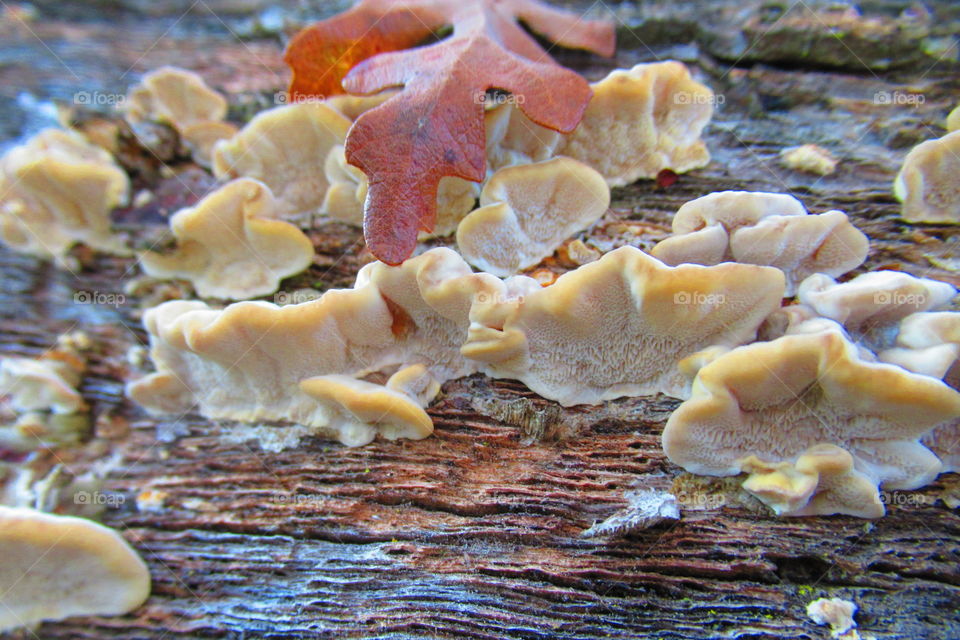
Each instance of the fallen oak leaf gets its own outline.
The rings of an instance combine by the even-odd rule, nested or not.
[[[375,0],[361,3],[346,11],[331,18],[314,24],[298,32],[288,45],[283,60],[292,68],[293,76],[288,92],[290,100],[295,102],[310,98],[324,98],[345,93],[341,83],[346,74],[358,63],[381,53],[409,48],[420,43],[447,22],[444,15],[432,9],[430,2],[406,3],[395,0]]]
[[[584,20],[568,12],[550,8],[534,0],[417,0],[406,2],[363,0],[351,12],[380,12],[396,21],[396,11],[410,10],[429,17],[421,26],[435,28],[435,16],[443,16],[442,24],[453,25],[451,36],[435,44],[407,51],[383,53],[361,63],[348,73],[342,84],[349,93],[368,94],[403,85],[402,92],[361,116],[354,124],[346,141],[347,162],[358,167],[370,178],[364,218],[364,232],[369,250],[384,263],[399,264],[412,254],[419,230],[432,231],[436,214],[436,195],[440,177],[455,176],[480,183],[486,169],[484,105],[487,89],[507,90],[527,117],[538,124],[564,133],[575,129],[592,94],[588,84],[579,75],[556,64],[537,42],[517,24],[517,19],[561,45],[612,55],[615,31],[608,22]]]

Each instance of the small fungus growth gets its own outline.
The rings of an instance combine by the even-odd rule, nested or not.
[[[609,190],[602,176],[588,166],[568,158],[558,157],[544,162],[511,166],[496,172],[486,184],[480,195],[480,207],[464,218],[457,230],[457,247],[468,262],[494,275],[505,277],[537,264],[552,253],[570,236],[585,229],[605,213],[609,205]]]
[[[227,184],[203,199],[196,206],[178,211],[169,221],[179,246],[170,253],[147,252],[141,255],[141,264],[148,275],[159,278],[183,278],[189,280],[201,297],[242,300],[272,293],[277,290],[281,279],[303,271],[311,264],[314,250],[310,239],[293,225],[278,219],[275,200],[268,186],[252,179],[238,179]]]

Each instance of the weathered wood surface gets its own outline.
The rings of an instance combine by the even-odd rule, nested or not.
[[[477,376],[449,383],[431,410],[437,433],[423,442],[375,443],[355,450],[312,437],[281,453],[265,451],[255,442],[224,438],[237,427],[190,416],[157,424],[123,399],[122,381],[136,374],[123,353],[144,340],[133,296],[117,306],[79,304],[75,293],[116,294],[137,271],[130,261],[86,256],[83,271],[74,275],[0,249],[0,353],[37,354],[65,330],[82,327],[94,338],[97,350],[82,387],[96,414],[130,422],[129,435],[102,430],[103,442],[124,455],[105,486],[126,500],[103,516],[143,553],[153,575],[153,594],[145,606],[127,617],[79,619],[45,625],[25,638],[415,638],[825,638],[829,632],[806,619],[805,604],[819,596],[854,599],[861,631],[879,638],[960,638],[960,514],[935,500],[957,477],[905,496],[879,521],[841,517],[779,520],[729,489],[684,480],[659,450],[659,432],[676,401],[662,397],[629,399],[564,410],[515,384]],[[817,3],[692,2],[613,6],[622,23],[617,61],[599,61],[568,53],[560,57],[596,79],[609,67],[680,56],[724,99],[706,136],[715,161],[665,190],[645,181],[615,192],[611,212],[587,234],[603,249],[628,243],[645,248],[666,234],[671,213],[686,200],[720,189],[792,191],[817,213],[835,207],[849,212],[874,243],[866,269],[889,265],[960,284],[957,274],[941,267],[957,263],[957,233],[945,227],[907,225],[899,221],[889,185],[910,144],[942,134],[942,119],[960,94],[955,55],[942,41],[957,32],[956,5],[930,2],[926,37],[902,28],[878,49],[897,54],[892,66],[868,37],[840,36],[823,15],[803,13]],[[286,80],[277,37],[238,40],[251,14],[226,12],[223,3],[156,3],[128,1],[121,6],[38,2],[40,14],[25,26],[6,14],[0,46],[0,127],[10,137],[38,120],[17,106],[17,93],[67,100],[77,91],[121,91],[143,71],[168,62],[194,68],[230,94],[236,118],[265,105]],[[620,510],[631,487],[682,490],[682,520],[617,538],[582,538],[581,531]],[[364,258],[358,231],[326,224],[313,231],[320,252],[314,269],[283,288],[347,286]],[[781,147],[813,141],[831,149],[842,160],[837,174],[821,179],[789,171],[775,162]],[[807,19],[807,31],[780,47],[742,34],[784,16]],[[865,2],[867,14],[892,21],[908,2]],[[161,509],[138,510],[134,497],[148,489],[166,494]],[[877,91],[924,96],[923,104],[877,104]],[[336,8],[298,5],[287,14],[298,21]],[[194,198],[175,177],[165,185],[172,202]],[[811,57],[811,42],[839,45]],[[244,5],[260,12],[268,5],[252,0]]]

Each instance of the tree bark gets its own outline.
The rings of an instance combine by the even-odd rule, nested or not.
[[[81,389],[99,423],[96,442],[122,456],[105,481],[120,504],[103,512],[103,522],[122,531],[150,565],[154,590],[146,605],[125,617],[75,619],[42,625],[40,638],[624,638],[826,638],[829,632],[808,620],[805,605],[821,596],[855,600],[860,633],[882,638],[960,638],[960,515],[937,498],[958,488],[958,477],[949,473],[922,491],[889,495],[888,515],[876,522],[844,517],[778,519],[727,481],[692,478],[664,458],[658,436],[677,401],[663,396],[623,399],[595,407],[560,408],[517,383],[476,376],[450,382],[429,410],[437,429],[431,438],[349,448],[313,437],[279,453],[238,437],[238,425],[190,416],[174,422],[150,419],[123,397],[123,382],[139,374],[125,356],[129,347],[145,343],[138,300],[130,295],[117,306],[78,304],[75,292],[118,294],[137,271],[134,261],[80,253],[84,268],[77,276],[2,249],[0,255],[0,354],[37,355],[70,329],[84,329],[96,345]],[[614,191],[611,211],[583,237],[605,251],[626,244],[648,248],[668,234],[671,215],[686,200],[724,189],[792,192],[815,213],[841,208],[872,239],[869,260],[858,272],[889,266],[959,285],[956,228],[901,222],[890,184],[911,145],[943,134],[943,119],[960,93],[956,61],[957,8],[947,1],[929,2],[931,16],[896,17],[908,2],[864,2],[864,15],[840,33],[819,4],[704,1],[613,6],[620,23],[617,59],[608,61],[565,51],[559,59],[595,80],[612,68],[672,57],[684,60],[723,99],[705,136],[714,161],[664,189],[647,180]],[[78,90],[123,91],[139,72],[169,63],[194,69],[231,96],[231,116],[242,122],[286,83],[279,39],[254,28],[242,42],[236,37],[250,17],[197,6],[178,23],[185,6],[127,1],[112,15],[91,16],[73,3],[38,3],[39,15],[27,25],[5,17],[0,55],[0,130],[11,136],[37,124],[38,113],[16,106],[19,91],[66,101]],[[348,287],[365,257],[359,231],[328,223],[312,230],[319,254],[313,269],[283,286]],[[638,488],[675,491],[681,498],[681,520],[611,536],[586,538],[582,531],[627,507],[626,491]],[[188,194],[155,171],[136,174],[137,186],[166,194],[147,208],[126,210],[117,219],[130,227],[157,222],[210,187],[207,177],[194,173],[198,193]],[[776,161],[780,148],[808,142],[826,147],[841,160],[836,174],[821,178],[788,170]],[[924,96],[920,104],[877,104],[877,91]],[[283,11],[297,22],[319,14],[300,7]],[[79,455],[65,466],[78,475],[91,461]],[[571,266],[553,257],[541,267],[561,273]]]

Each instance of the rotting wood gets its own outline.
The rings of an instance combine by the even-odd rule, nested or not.
[[[179,422],[150,420],[122,398],[122,380],[134,374],[124,352],[144,339],[132,296],[117,306],[77,304],[76,293],[118,294],[136,270],[128,260],[87,256],[77,277],[0,249],[0,353],[35,355],[79,322],[97,344],[82,390],[96,415],[130,422],[130,436],[113,442],[125,455],[105,486],[126,500],[103,516],[143,553],[153,573],[154,593],[145,607],[126,617],[77,619],[41,627],[39,638],[416,638],[825,638],[829,633],[806,618],[805,605],[819,596],[854,599],[861,632],[881,638],[951,639],[960,634],[960,515],[936,500],[944,490],[958,490],[955,474],[919,492],[891,495],[888,515],[875,523],[842,517],[779,520],[720,481],[691,479],[664,459],[658,433],[677,401],[662,397],[617,400],[598,407],[559,408],[512,382],[474,376],[447,384],[431,410],[437,433],[421,442],[380,442],[355,450],[313,437],[279,454],[224,438],[236,427],[189,416]],[[686,200],[721,189],[792,191],[813,212],[844,209],[873,242],[866,270],[887,265],[960,284],[956,271],[958,231],[947,227],[901,223],[889,186],[910,145],[941,134],[942,119],[960,94],[956,66],[918,63],[891,73],[844,64],[833,70],[761,59],[734,68],[715,46],[691,47],[689,41],[705,42],[704,27],[685,32],[702,2],[654,2],[637,9],[618,8],[624,21],[619,58],[606,64],[571,52],[560,57],[595,80],[612,67],[668,56],[682,56],[724,100],[706,135],[714,162],[664,190],[647,181],[614,191],[611,211],[583,237],[605,251],[626,243],[647,248],[668,233],[671,213]],[[239,43],[227,32],[173,32],[138,59],[179,13],[164,13],[158,4],[130,30],[114,45],[116,26],[99,21],[72,24],[44,12],[31,27],[55,52],[69,51],[69,42],[83,41],[100,55],[67,61],[99,87],[118,89],[133,82],[116,79],[128,65],[140,72],[168,62],[191,67],[231,94],[232,115],[249,114],[286,81],[277,43],[268,39]],[[13,26],[0,45],[0,99],[11,105],[13,87],[65,99],[80,88],[29,34]],[[284,284],[283,290],[348,286],[360,265],[369,260],[356,230],[329,223],[311,232],[319,253],[311,271]],[[619,538],[582,538],[579,533],[625,506],[624,493],[636,487],[677,491],[683,519]],[[780,148],[812,141],[827,147],[841,160],[837,173],[822,179],[789,171],[776,162]],[[938,34],[957,28],[951,3],[936,2],[932,21]],[[920,105],[877,105],[877,91],[923,94]],[[763,3],[711,2],[712,11],[758,15]],[[163,499],[157,510],[137,510],[135,497],[148,488]],[[896,15],[908,2],[869,2],[876,15]],[[154,212],[129,212],[124,222],[159,218]],[[8,109],[0,120],[9,134],[19,127]],[[166,180],[172,203],[178,203],[176,178]],[[650,38],[651,34],[690,35],[685,41]],[[548,258],[546,268],[565,271],[561,262]]]

